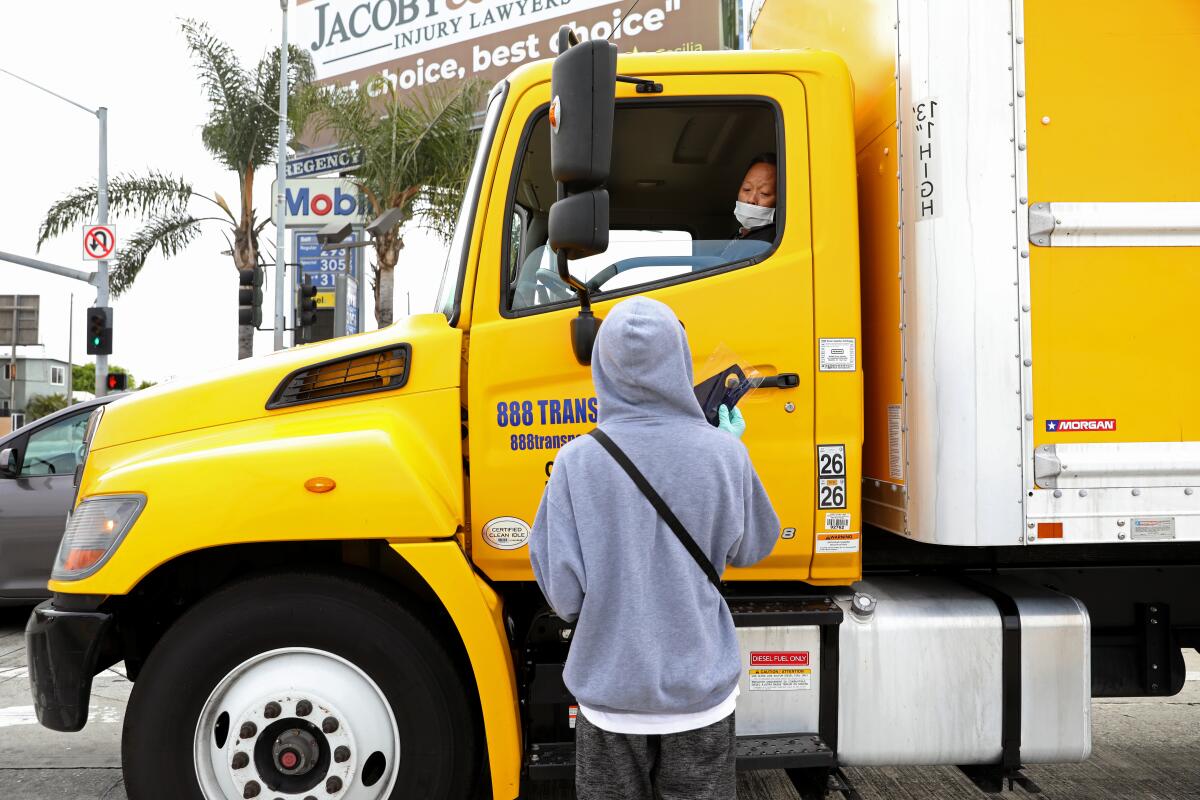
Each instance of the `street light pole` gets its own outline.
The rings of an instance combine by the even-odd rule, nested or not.
[[[107,107],[92,109],[1,67],[0,71],[97,117],[99,122],[99,166],[97,208],[98,224],[107,225],[108,186],[107,165]],[[109,301],[107,260],[100,260],[94,279],[97,291],[96,306],[106,306]],[[99,396],[105,394],[107,383],[107,355],[96,355],[95,394]],[[21,259],[4,254],[7,260],[73,277],[71,270],[31,259]]]
[[[287,142],[288,57],[288,46],[287,23],[288,0],[280,0],[282,19],[281,70],[279,100],[279,121],[277,167],[276,222],[275,286],[274,351],[283,350],[286,322],[284,313],[285,291],[285,233],[284,222],[285,214]]]

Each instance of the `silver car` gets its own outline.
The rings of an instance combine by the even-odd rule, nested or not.
[[[35,421],[0,438],[0,606],[32,604],[50,596],[46,586],[64,529],[65,519],[74,498],[74,473],[79,461],[88,419],[94,409],[122,395],[112,395],[76,404]]]

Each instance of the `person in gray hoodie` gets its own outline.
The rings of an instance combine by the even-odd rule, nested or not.
[[[559,450],[533,525],[529,551],[536,580],[555,614],[575,625],[563,679],[579,704],[576,731],[576,789],[579,800],[609,799],[722,800],[735,797],[734,712],[741,664],[732,616],[719,590],[615,459],[593,436],[581,436]],[[692,360],[684,328],[666,304],[636,296],[616,305],[603,321],[592,354],[592,374],[598,401],[598,427],[623,451],[667,504],[718,572],[728,564],[748,567],[769,555],[779,535],[779,522],[739,435],[744,427],[739,414],[722,413],[722,429],[709,425],[693,392]]]

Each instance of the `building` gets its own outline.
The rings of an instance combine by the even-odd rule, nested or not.
[[[71,371],[66,361],[58,359],[17,355],[15,360],[11,357],[0,357],[0,414],[7,416],[15,412],[24,412],[28,402],[33,396],[58,394],[64,396],[68,393]]]

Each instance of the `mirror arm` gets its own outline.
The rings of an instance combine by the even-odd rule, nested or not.
[[[590,306],[590,291],[588,286],[570,274],[566,254],[557,251],[556,256],[559,277],[579,295],[581,312],[591,313]]]
[[[663,84],[647,79],[621,75],[617,74],[615,78],[617,82],[632,84],[636,85],[636,92],[640,94],[644,93],[653,94],[661,94],[664,90]]]

